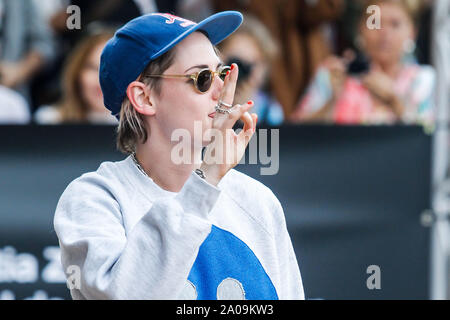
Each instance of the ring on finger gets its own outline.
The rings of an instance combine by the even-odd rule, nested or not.
[[[220,101],[219,99],[218,104],[220,107],[225,106],[223,107],[231,108],[233,107],[232,104],[230,104],[226,103],[221,100]]]
[[[225,114],[230,114],[232,109],[233,109],[233,107],[231,108],[226,109],[222,108],[221,107],[218,103],[215,107],[215,110],[220,113]]]

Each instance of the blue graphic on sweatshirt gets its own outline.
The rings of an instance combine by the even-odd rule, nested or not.
[[[260,262],[251,249],[241,240],[229,232],[212,225],[211,232],[199,248],[199,252],[191,270],[184,290],[180,299],[218,300],[223,300],[232,299],[237,300],[241,299],[256,300],[277,300],[278,296],[270,278],[265,271]]]

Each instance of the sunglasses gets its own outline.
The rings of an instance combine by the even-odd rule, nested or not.
[[[201,70],[195,73],[187,75],[147,75],[144,77],[149,77],[172,78],[186,78],[190,79],[194,81],[194,86],[199,93],[206,93],[211,87],[214,81],[215,76],[218,75],[223,82],[227,74],[227,72],[231,70],[231,66],[221,66],[217,71],[213,71],[207,68]]]

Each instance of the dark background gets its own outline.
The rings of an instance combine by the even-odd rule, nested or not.
[[[430,231],[420,223],[421,213],[430,207],[431,136],[425,134],[421,127],[402,126],[356,127],[325,126],[286,126],[279,129],[280,161],[278,174],[270,176],[259,175],[262,165],[239,165],[237,169],[246,173],[270,187],[283,205],[289,230],[300,267],[307,299],[429,299],[429,271]],[[115,149],[115,128],[108,126],[0,126],[0,250],[10,246],[17,251],[16,267],[21,269],[19,254],[32,253],[39,261],[39,281],[31,283],[6,282],[0,280],[0,294],[11,291],[17,300],[42,295],[41,289],[49,297],[71,298],[64,283],[46,283],[40,275],[49,262],[43,255],[43,247],[59,245],[53,229],[53,215],[58,199],[68,184],[83,173],[96,170],[102,161],[117,161],[126,157]],[[381,272],[381,289],[368,290],[366,268],[371,265],[379,265]],[[5,255],[0,255],[0,273],[5,267]]]

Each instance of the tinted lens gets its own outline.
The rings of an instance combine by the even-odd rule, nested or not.
[[[204,92],[208,91],[211,86],[212,80],[212,76],[210,71],[208,70],[203,70],[198,74],[197,83],[197,87],[200,92]]]
[[[228,66],[226,66],[222,68],[220,72],[219,77],[220,77],[222,81],[224,81],[226,76],[227,72],[231,70],[232,69]]]

